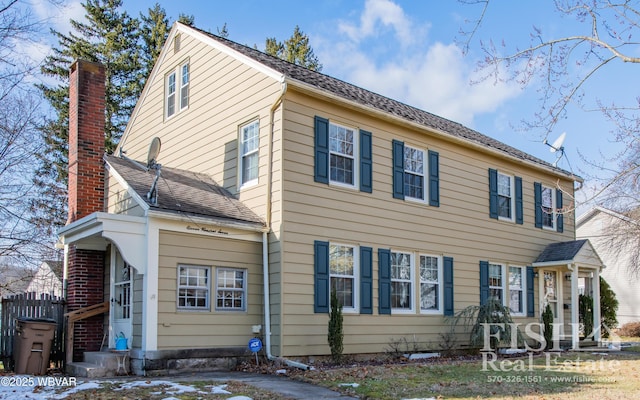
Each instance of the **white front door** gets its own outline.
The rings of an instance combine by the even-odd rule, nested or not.
[[[109,348],[115,348],[116,344],[116,339],[122,335],[127,339],[127,347],[131,349],[132,325],[132,271],[131,267],[126,263],[119,252],[112,245],[111,262],[110,285],[110,315],[109,338]]]
[[[547,305],[549,305],[553,313],[554,318],[552,322],[561,328],[559,334],[561,338],[564,333],[564,327],[562,326],[563,320],[563,306],[561,282],[559,279],[560,273],[554,270],[543,270],[543,278],[541,282],[542,289],[540,297],[542,306],[541,313],[545,310]]]

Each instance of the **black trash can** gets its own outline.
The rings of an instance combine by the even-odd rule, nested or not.
[[[16,335],[14,338],[14,346],[13,350],[16,374],[44,375],[48,370],[51,347],[57,325],[55,320],[50,319],[24,318],[18,318],[16,326]]]

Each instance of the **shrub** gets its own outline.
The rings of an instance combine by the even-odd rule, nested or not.
[[[553,320],[554,318],[552,310],[548,303],[542,315],[542,319],[544,326],[544,338],[546,342],[546,349],[552,348],[553,344]]]
[[[617,332],[618,336],[631,337],[640,337],[640,321],[636,322],[632,322],[624,324]]]
[[[342,359],[343,347],[343,324],[342,305],[337,297],[336,292],[332,290],[331,292],[329,324],[328,329],[328,341],[334,362],[340,363]]]
[[[619,303],[614,292],[606,281],[600,276],[600,296],[601,318],[602,323],[608,328],[612,329],[616,327],[618,323],[616,315],[617,313]],[[606,338],[610,335],[608,329],[602,329],[602,336]]]

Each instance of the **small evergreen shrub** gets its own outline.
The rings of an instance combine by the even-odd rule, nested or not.
[[[343,323],[342,306],[335,292],[332,289],[331,293],[329,322],[328,329],[328,341],[330,348],[333,361],[339,364],[342,360],[343,350]]]
[[[546,349],[551,349],[553,346],[553,318],[554,320],[552,309],[548,303],[542,315],[542,321],[544,326],[544,330],[543,334],[546,342]]]

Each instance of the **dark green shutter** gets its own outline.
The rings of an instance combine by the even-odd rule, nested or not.
[[[522,178],[515,176],[515,208],[516,224],[523,224],[523,199],[522,182]]]
[[[454,313],[454,293],[453,270],[453,257],[443,257],[443,279],[444,305],[444,309],[443,311],[445,316],[452,316]]]
[[[360,191],[370,193],[372,193],[372,134],[366,131],[360,130]]]
[[[316,182],[323,183],[329,183],[329,135],[328,133],[329,123],[328,119],[316,116],[314,125],[315,137],[315,169],[314,178]]]
[[[535,228],[542,228],[543,222],[542,198],[542,185],[538,182],[534,182],[534,197],[535,219]]]
[[[439,207],[439,153],[432,151],[428,151],[429,167],[429,205]]]
[[[329,285],[330,281],[329,272],[329,243],[321,241],[314,241],[314,272],[315,276],[314,295],[314,313],[328,313],[330,304],[329,295]]]
[[[533,267],[529,266],[526,269],[526,291],[527,313],[527,317],[535,317],[534,289],[534,271]]]
[[[480,305],[484,305],[489,297],[489,265],[488,261],[480,261]]]
[[[489,188],[490,210],[490,218],[498,219],[498,175],[497,170],[489,168]]]
[[[373,310],[372,299],[372,283],[373,279],[372,272],[372,247],[360,247],[360,314],[372,314]]]
[[[391,253],[389,249],[378,249],[379,289],[379,307],[378,314],[391,314]]]
[[[393,140],[392,144],[393,166],[393,197],[399,199],[404,199],[404,143],[400,141]]]
[[[557,223],[557,232],[563,232],[563,194],[561,190],[560,189],[556,189],[556,193]]]

